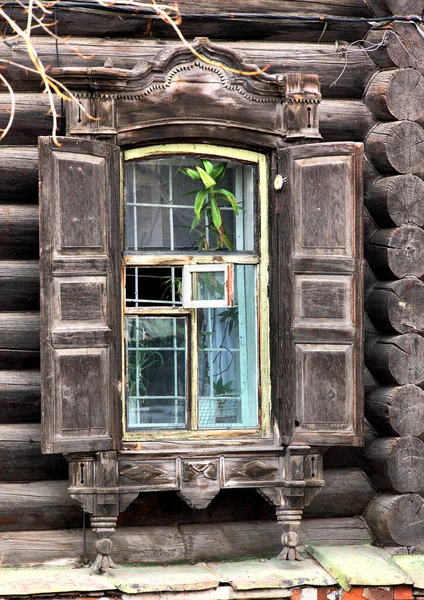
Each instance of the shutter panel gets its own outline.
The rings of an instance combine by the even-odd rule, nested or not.
[[[116,448],[120,408],[121,350],[120,316],[119,149],[107,143],[73,138],[60,138],[61,146],[55,146],[51,138],[40,138],[39,149],[40,173],[40,247],[41,281],[42,448],[45,453],[98,451]]]
[[[272,246],[275,251],[272,276],[272,289],[276,303],[272,326],[278,326],[280,334],[273,350],[273,369],[277,376],[276,389],[281,402],[279,418],[282,443],[299,443],[319,445],[360,443],[362,432],[363,374],[362,344],[362,145],[348,142],[302,145],[281,150],[277,157],[278,173],[285,179],[281,192],[275,192]]]

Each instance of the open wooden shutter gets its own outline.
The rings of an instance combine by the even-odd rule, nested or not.
[[[41,280],[42,450],[47,453],[97,451],[116,448],[119,417],[121,366],[120,302],[119,280],[120,262],[119,215],[119,149],[107,143],[73,138],[59,138],[60,146],[55,145],[51,137],[40,138],[39,149],[40,175],[40,246]]]
[[[274,192],[274,212],[272,223],[272,276],[273,327],[278,327],[280,334],[272,352],[277,394],[280,399],[279,423],[282,443],[299,443],[319,445],[360,443],[362,432],[362,222],[362,145],[348,142],[302,145],[281,150],[277,157],[277,173],[283,177],[282,189]]]

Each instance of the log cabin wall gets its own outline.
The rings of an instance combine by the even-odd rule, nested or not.
[[[419,13],[420,1],[391,0],[309,1],[253,0],[239,4],[240,11],[258,14],[240,19],[199,17],[200,12],[220,13],[237,10],[237,2],[209,1],[205,7],[189,0],[179,2],[184,17],[182,30],[189,40],[200,33],[240,51],[248,63],[270,64],[269,73],[305,72],[318,74],[321,85],[320,130],[324,141],[364,141],[366,149],[366,312],[366,413],[369,420],[365,448],[335,448],[325,454],[325,487],[305,513],[304,540],[326,538],[340,544],[370,539],[366,522],[375,540],[384,545],[413,547],[424,543],[424,529],[418,524],[424,509],[424,337],[424,182],[424,37],[415,24],[396,21],[376,30],[366,21],[378,17]],[[64,538],[58,530],[81,529],[84,515],[67,493],[67,465],[64,457],[40,454],[39,298],[37,179],[37,137],[50,134],[52,121],[46,100],[34,75],[8,67],[8,78],[17,93],[15,125],[0,146],[0,545],[6,565],[78,555],[82,552],[81,531]],[[232,557],[273,552],[271,529],[274,512],[254,490],[222,491],[205,511],[192,511],[171,492],[141,495],[120,517],[117,544],[122,560],[147,560],[155,562],[189,559]],[[167,44],[176,44],[171,31],[161,20],[109,10],[56,7],[57,34],[70,37],[92,66],[102,66],[108,57],[115,67],[132,68],[138,61],[151,59]],[[45,64],[70,67],[83,61],[65,45],[35,31],[38,52]],[[30,65],[21,45],[2,45],[1,57]],[[336,20],[327,23],[286,19],[293,14],[301,16],[363,17],[359,22]],[[219,553],[215,540],[223,531],[230,541]],[[0,115],[10,106],[7,93],[0,93]],[[144,554],[134,545],[134,535],[144,539]],[[181,530],[192,543],[189,552],[181,540]],[[161,548],[165,533],[173,553]],[[19,21],[24,16],[15,8],[11,15]],[[250,543],[252,528],[256,531],[256,543]],[[285,19],[260,17],[272,13]],[[138,528],[149,525],[148,534]],[[6,117],[0,116],[0,128]]]

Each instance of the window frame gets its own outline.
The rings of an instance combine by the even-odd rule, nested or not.
[[[122,277],[121,285],[122,299],[122,414],[123,442],[155,441],[175,439],[182,440],[199,439],[197,440],[232,438],[271,438],[271,402],[269,304],[268,292],[269,282],[269,243],[268,180],[269,170],[268,159],[265,154],[248,150],[216,145],[195,143],[171,143],[130,149],[121,151],[121,237]],[[185,265],[212,265],[219,264],[258,264],[257,291],[258,356],[259,373],[258,384],[258,426],[253,428],[233,429],[197,429],[197,401],[192,390],[196,379],[197,366],[192,363],[192,375],[188,382],[188,429],[171,429],[155,428],[132,431],[127,428],[127,364],[125,348],[125,316],[139,314],[154,316],[179,315],[191,315],[197,309],[152,307],[148,308],[125,308],[125,276],[127,266],[183,267]],[[178,154],[227,159],[256,164],[258,177],[257,194],[257,252],[218,254],[197,254],[193,255],[161,252],[154,254],[149,252],[125,254],[125,221],[124,166],[130,160],[159,158]],[[188,344],[188,355],[192,358],[191,349],[197,342],[196,328],[192,324]]]

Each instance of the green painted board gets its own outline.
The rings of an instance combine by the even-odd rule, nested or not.
[[[115,570],[110,570],[108,576],[114,587],[122,592],[131,594],[147,592],[168,592],[197,591],[217,588],[220,583],[218,577],[207,568],[200,565],[168,565],[166,566],[138,567],[120,567]]]
[[[258,561],[228,562],[209,564],[209,568],[217,575],[222,583],[229,583],[236,590],[283,588],[302,586],[328,586],[336,584],[335,579],[314,561],[308,558],[303,561],[285,561],[274,559]]]
[[[100,575],[91,575],[89,568],[74,569],[68,566],[62,567],[50,567],[14,568],[2,568],[0,572],[0,591],[2,596],[14,595],[25,596],[29,596],[35,594],[46,594],[88,592],[106,591],[115,589],[115,585],[106,578]]]
[[[409,577],[413,580],[415,588],[424,589],[424,555],[405,555],[403,556],[393,556],[392,559],[402,570],[406,572]]]
[[[324,568],[333,575],[341,587],[348,592],[353,585],[364,586],[382,586],[411,584],[412,580],[409,575],[393,562],[392,557],[386,552],[381,549],[368,545],[346,546],[338,546],[310,545],[307,550],[320,564]]]

